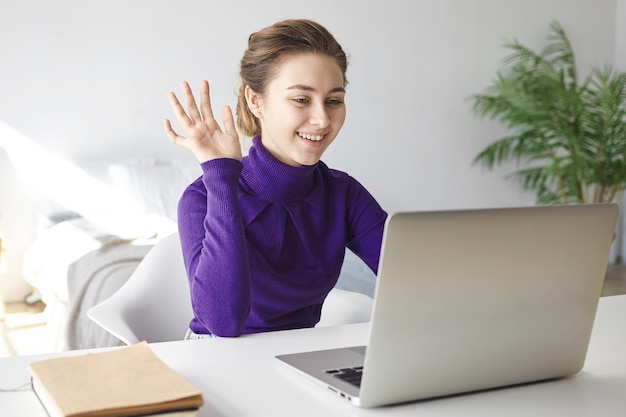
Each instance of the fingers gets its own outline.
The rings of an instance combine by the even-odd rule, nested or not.
[[[213,113],[211,105],[210,94],[210,90],[208,81],[203,80],[201,84],[200,100],[201,112],[203,119],[206,120],[213,119]]]
[[[164,126],[164,130],[169,139],[173,142],[176,143],[179,136],[178,135],[173,129],[171,125],[171,123],[168,119],[164,119],[163,122]]]
[[[224,106],[222,109],[222,121],[224,125],[224,129],[226,134],[233,135],[237,135],[237,131],[236,131],[234,119],[231,107],[229,106]]]
[[[190,119],[174,93],[168,93],[168,98],[179,123],[185,127],[191,126],[192,122]]]
[[[196,102],[191,89],[188,83],[185,81],[181,83],[181,84],[186,104],[188,115],[192,123],[196,123],[202,121],[202,118],[196,104]]]
[[[197,108],[196,102],[190,87],[186,81],[181,83],[185,104],[188,110],[186,110],[173,92],[168,93],[168,97],[173,110],[180,124],[187,133],[187,137],[180,136],[172,127],[170,120],[164,119],[163,124],[165,132],[169,139],[173,142],[181,145],[184,142],[195,143],[210,137],[217,138],[223,134],[222,130],[213,115],[210,97],[210,89],[208,81],[204,80],[201,84],[200,93],[200,109]],[[224,133],[232,137],[238,137],[232,110],[229,106],[225,106],[222,110],[222,120],[224,127]],[[193,139],[190,142],[185,139]]]
[[[173,92],[168,93],[168,97],[179,122],[186,128],[196,123],[213,119],[213,115],[210,98],[210,91],[208,81],[204,80],[201,84],[200,99],[200,111],[198,108],[196,102],[189,84],[185,81],[181,83],[187,111],[183,107],[176,96]]]

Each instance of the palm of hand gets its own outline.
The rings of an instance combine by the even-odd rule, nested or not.
[[[164,120],[165,131],[172,142],[191,150],[195,157],[201,162],[219,158],[242,159],[241,147],[238,134],[235,128],[232,110],[226,105],[222,110],[222,119],[224,126],[223,132],[218,123],[213,116],[213,112],[211,107],[208,82],[204,81],[201,87],[200,100],[200,111],[197,106],[189,85],[185,81],[182,85],[187,108],[187,113],[173,92],[168,94],[170,102],[179,122],[186,131],[187,136],[181,136],[174,131],[168,119]]]

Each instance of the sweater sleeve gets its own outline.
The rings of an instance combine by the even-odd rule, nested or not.
[[[356,180],[350,176],[351,181],[348,191],[348,227],[347,246],[368,265],[373,272],[377,275],[384,228],[387,214],[367,189]]]
[[[250,308],[250,272],[245,237],[238,196],[238,180],[242,170],[242,162],[231,159],[218,159],[202,163],[202,177],[187,188],[179,201],[178,212],[179,231],[185,264],[189,281],[194,318],[213,335],[229,337],[240,335],[243,331]]]

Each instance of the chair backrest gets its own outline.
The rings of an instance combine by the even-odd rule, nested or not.
[[[178,232],[162,238],[146,255],[123,286],[110,297],[88,310],[88,317],[104,329],[128,345],[144,340],[151,342],[158,342],[183,339],[193,314],[191,305],[188,281],[183,261],[181,247]]]
[[[110,297],[88,310],[87,314],[89,318],[105,330],[126,344],[131,345],[144,340],[148,342],[159,342],[183,339],[193,314],[191,305],[188,281],[182,256],[182,252],[178,232],[161,239],[147,254],[123,286]],[[318,326],[327,326],[363,322],[371,320],[372,299],[366,295],[351,291],[335,288],[329,294],[322,309],[322,315]]]
[[[367,295],[357,292],[344,289],[334,288],[327,296],[322,307],[321,317],[316,327],[322,327],[346,324],[366,322],[370,322],[373,305],[373,299]]]

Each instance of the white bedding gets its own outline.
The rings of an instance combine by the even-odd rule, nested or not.
[[[92,219],[78,218],[67,220],[53,226],[41,233],[25,255],[23,275],[25,280],[38,290],[46,308],[48,350],[52,351],[118,345],[117,341],[90,321],[85,314],[88,309],[109,296],[125,282],[148,251],[157,241],[175,231],[176,223],[172,220],[153,213],[122,218],[118,216],[109,218]]]
[[[176,231],[176,209],[179,198],[186,186],[201,173],[199,165],[193,160],[158,161],[147,158],[118,161],[79,161],[76,165],[89,177],[111,190],[113,212],[108,208],[98,204],[101,196],[89,196],[86,189],[76,195],[83,200],[94,202],[87,212],[76,213],[75,208],[50,198],[42,199],[40,217],[46,221],[25,255],[23,265],[23,277],[39,294],[46,307],[48,350],[52,351],[116,345],[120,343],[87,319],[86,310],[108,297],[125,282],[148,251],[161,238]]]

